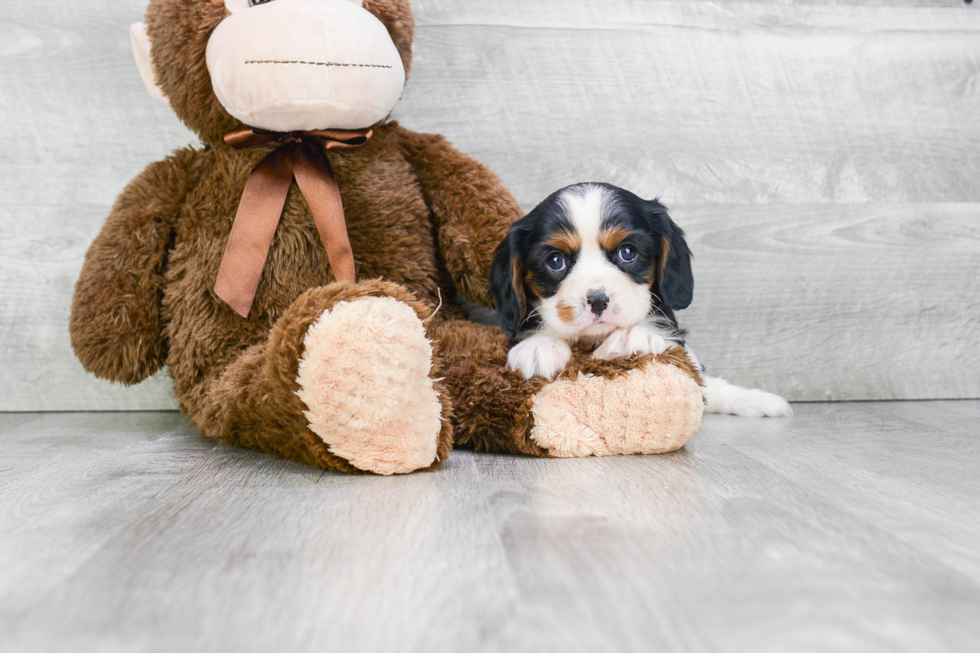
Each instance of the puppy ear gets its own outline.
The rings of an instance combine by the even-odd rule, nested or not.
[[[669,216],[665,207],[658,200],[653,200],[651,210],[657,215],[661,234],[661,246],[655,285],[655,291],[672,310],[679,310],[687,308],[693,300],[694,282],[691,264],[691,253],[686,241],[683,230],[675,224]]]
[[[513,227],[496,250],[489,279],[490,288],[493,296],[495,308],[499,315],[503,329],[511,339],[517,334],[528,316],[527,301],[523,280],[524,276],[523,258],[519,245],[516,231]]]

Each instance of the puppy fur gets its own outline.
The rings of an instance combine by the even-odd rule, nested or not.
[[[690,252],[682,229],[671,220],[665,206],[655,199],[645,200],[630,192],[608,184],[587,183],[570,186],[555,192],[514,225],[496,251],[490,281],[496,307],[512,344],[507,364],[529,379],[538,376],[551,379],[568,365],[575,342],[595,346],[593,357],[603,360],[659,353],[674,345],[685,346],[685,332],[679,328],[674,312],[688,307],[693,299],[694,284]],[[742,388],[704,374],[706,410],[752,416],[790,415],[790,407],[782,398],[762,391]]]

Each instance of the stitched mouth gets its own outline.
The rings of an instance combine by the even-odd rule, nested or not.
[[[338,67],[372,68],[389,69],[394,67],[390,65],[355,63],[327,62],[304,61],[292,60],[250,60],[245,62],[246,65],[259,64],[305,65],[315,66]]]

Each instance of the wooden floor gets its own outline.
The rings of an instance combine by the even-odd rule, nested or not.
[[[545,460],[456,452],[440,471],[393,478],[340,476],[211,443],[193,433],[176,413],[3,414],[0,418],[0,646],[2,651],[642,651],[978,651],[980,642],[980,401],[908,403],[800,404],[791,420],[754,420],[711,415],[687,449],[667,456]]]

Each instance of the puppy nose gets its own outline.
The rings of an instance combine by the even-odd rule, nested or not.
[[[604,291],[599,290],[597,291],[589,291],[587,294],[587,302],[590,306],[593,313],[599,315],[605,310],[609,302],[609,298]]]

